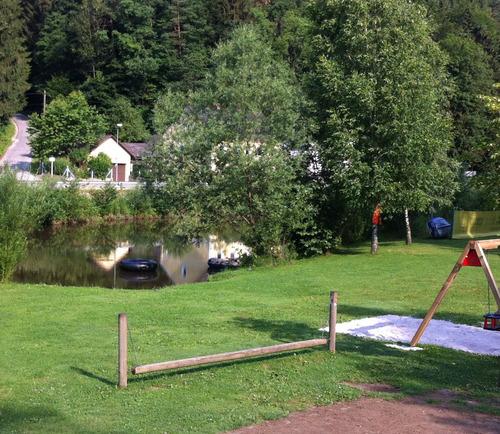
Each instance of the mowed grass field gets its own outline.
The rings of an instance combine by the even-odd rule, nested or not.
[[[378,255],[370,255],[369,244],[343,249],[328,256],[298,261],[274,268],[246,269],[219,275],[211,282],[166,288],[156,291],[132,291],[97,288],[12,284],[0,284],[0,432],[116,433],[120,432],[217,433],[262,421],[286,416],[288,412],[358,398],[360,391],[344,383],[351,382],[388,383],[400,389],[402,395],[424,393],[431,390],[446,389],[463,392],[463,404],[472,399],[480,403],[473,410],[499,415],[498,387],[499,357],[475,355],[427,345],[424,351],[408,352],[386,347],[385,343],[342,335],[337,335],[337,353],[330,354],[326,346],[237,361],[129,377],[127,388],[118,388],[118,313],[127,312],[130,327],[129,368],[138,365],[323,337],[319,329],[325,325],[328,314],[330,291],[338,291],[338,322],[388,313],[423,318],[465,247],[467,241],[417,240],[412,247],[398,241],[381,243]],[[488,294],[486,278],[481,268],[463,267],[434,318],[479,326],[488,310]],[[500,257],[497,250],[490,252],[488,259],[497,281],[500,274]]]

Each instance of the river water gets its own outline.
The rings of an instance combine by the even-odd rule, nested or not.
[[[158,289],[168,286],[207,281],[208,276],[208,259],[214,257],[238,257],[245,248],[237,239],[226,231],[216,231],[200,240],[188,241],[173,236],[167,225],[161,222],[149,222],[76,226],[53,226],[36,233],[31,241],[27,258],[18,266],[12,278],[14,282],[70,286],[95,286],[120,289]],[[133,272],[121,270],[119,264],[121,260],[129,258],[144,258],[154,260],[159,264],[155,272]]]

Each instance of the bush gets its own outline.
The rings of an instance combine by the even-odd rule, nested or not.
[[[62,176],[64,173],[67,167],[69,167],[71,171],[74,171],[74,169],[71,162],[68,158],[57,158],[54,163],[54,174],[57,175]],[[44,161],[45,168],[50,174],[50,162],[46,158]]]
[[[12,143],[12,139],[15,133],[15,127],[12,121],[9,121],[7,125],[0,122],[0,157],[3,155]]]
[[[8,279],[14,270],[15,266],[22,260],[26,253],[28,235],[40,226],[44,216],[44,190],[37,187],[31,186],[16,179],[15,173],[8,169],[0,172],[0,281]]]
[[[131,214],[136,217],[157,216],[153,205],[153,200],[146,194],[145,190],[139,187],[125,193],[124,198],[125,198],[131,213]]]
[[[102,153],[101,153],[96,157],[92,157],[89,159],[88,168],[93,171],[94,177],[100,179],[104,179],[109,171],[113,167],[110,157]]]
[[[30,172],[35,175],[51,174],[50,173],[51,164],[48,158],[40,160],[35,158],[34,160],[33,158],[30,168]],[[64,167],[63,171],[64,173],[65,165]],[[55,174],[55,169],[54,172]]]
[[[76,148],[71,151],[69,155],[69,157],[73,164],[80,166],[86,161],[89,156],[89,152],[90,152],[88,147],[84,147],[80,148]]]
[[[81,192],[77,183],[71,183],[65,188],[52,188],[46,206],[48,210],[47,219],[48,222],[82,222],[90,220],[94,217],[99,216],[99,211],[92,198]]]
[[[115,187],[108,183],[101,189],[92,191],[91,195],[98,210],[100,215],[103,216],[110,214],[111,208],[114,202],[118,198],[118,193]]]

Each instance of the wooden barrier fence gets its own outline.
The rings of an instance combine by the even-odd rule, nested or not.
[[[330,295],[329,334],[329,339],[316,339],[289,343],[225,353],[197,357],[144,365],[135,366],[132,370],[134,375],[172,369],[188,367],[212,363],[228,361],[277,353],[328,344],[330,352],[335,352],[336,338],[336,324],[338,292],[332,291]],[[127,315],[122,312],[119,317],[119,387],[127,387]]]

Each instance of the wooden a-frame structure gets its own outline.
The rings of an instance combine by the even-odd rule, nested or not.
[[[448,291],[462,266],[475,266],[482,267],[491,290],[496,302],[498,309],[497,313],[500,313],[500,292],[492,273],[488,262],[484,254],[484,251],[498,248],[500,245],[500,239],[476,241],[470,241],[467,245],[429,310],[411,341],[410,345],[413,346],[417,345],[421,337]]]

